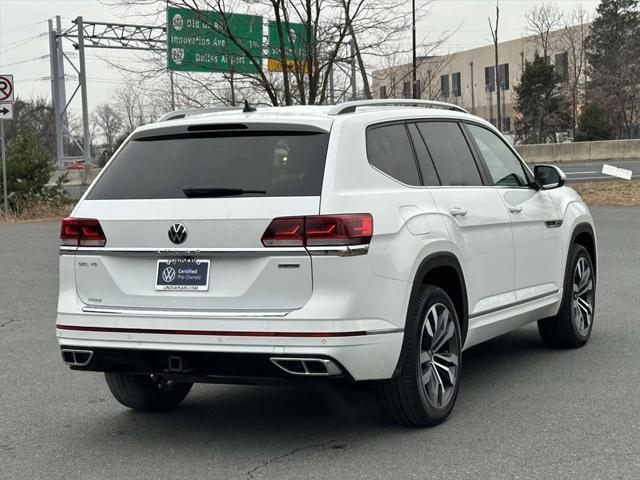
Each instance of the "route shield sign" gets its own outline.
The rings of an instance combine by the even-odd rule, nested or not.
[[[296,61],[304,67],[304,71],[307,71],[306,59],[307,47],[307,25],[298,23],[289,23],[283,25],[282,33],[283,37],[286,59],[289,68],[294,70]],[[268,70],[272,72],[282,72],[282,68],[280,48],[280,40],[278,34],[277,23],[271,20],[268,25],[269,29],[269,47]],[[312,33],[312,43],[313,41],[313,31]]]
[[[14,102],[14,88],[13,75],[5,74],[0,74],[0,102],[6,103],[10,103]]]
[[[210,72],[222,72],[255,73],[261,68],[263,53],[263,17],[259,16],[239,14],[222,14],[218,12],[193,10],[169,7],[167,11],[167,64],[169,69],[175,71]],[[258,68],[243,51],[244,47],[258,63]],[[237,43],[223,34],[227,29],[233,38],[237,39]]]

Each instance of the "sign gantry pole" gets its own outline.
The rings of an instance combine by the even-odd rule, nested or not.
[[[3,198],[4,214],[5,220],[8,219],[9,214],[8,207],[7,183],[6,168],[5,138],[4,125],[4,120],[0,118],[0,141],[1,145],[2,167]]]
[[[79,71],[79,81],[81,93],[81,98],[83,118],[83,138],[84,160],[87,165],[91,160],[91,155],[89,121],[86,75],[86,68],[84,46],[84,29],[82,16],[77,17],[78,37]]]

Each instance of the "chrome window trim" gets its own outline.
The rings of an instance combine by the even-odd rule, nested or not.
[[[364,255],[368,253],[369,245],[341,246],[308,246],[307,249],[310,255],[315,256],[339,256],[344,257]]]

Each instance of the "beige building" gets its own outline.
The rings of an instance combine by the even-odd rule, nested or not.
[[[490,121],[495,125],[497,121],[497,94],[495,84],[495,56],[493,44],[442,56],[419,57],[417,71],[419,98],[445,101],[461,105],[470,112]],[[499,43],[499,57],[498,77],[502,104],[503,122],[502,131],[511,132],[514,122],[514,105],[515,97],[514,86],[518,84],[526,61],[532,61],[537,50],[542,57],[540,42],[534,37],[526,37]],[[372,72],[372,93],[375,98],[411,98],[411,63],[392,67]],[[562,79],[567,79],[577,56],[568,46],[571,42],[566,39],[566,31],[551,32],[549,37],[548,62],[553,65]],[[574,38],[577,29],[581,29],[581,35],[584,36],[586,28],[573,27]]]

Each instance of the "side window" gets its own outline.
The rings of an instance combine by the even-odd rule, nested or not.
[[[409,132],[419,164],[423,179],[423,184],[427,186],[438,186],[440,183],[433,163],[422,138],[415,124],[408,124],[408,128]]]
[[[366,137],[367,147],[367,155],[370,164],[390,176],[408,185],[421,185],[420,179],[415,159],[404,124],[396,124],[377,127],[367,129]]]
[[[421,122],[416,125],[425,142],[441,183],[444,186],[477,186],[482,185],[481,177],[468,144],[458,124],[453,122]]]
[[[469,131],[477,144],[488,168],[493,181],[496,186],[512,186],[519,187],[528,186],[528,181],[522,165],[519,160],[501,139],[493,132],[485,128],[476,125],[468,124]]]

